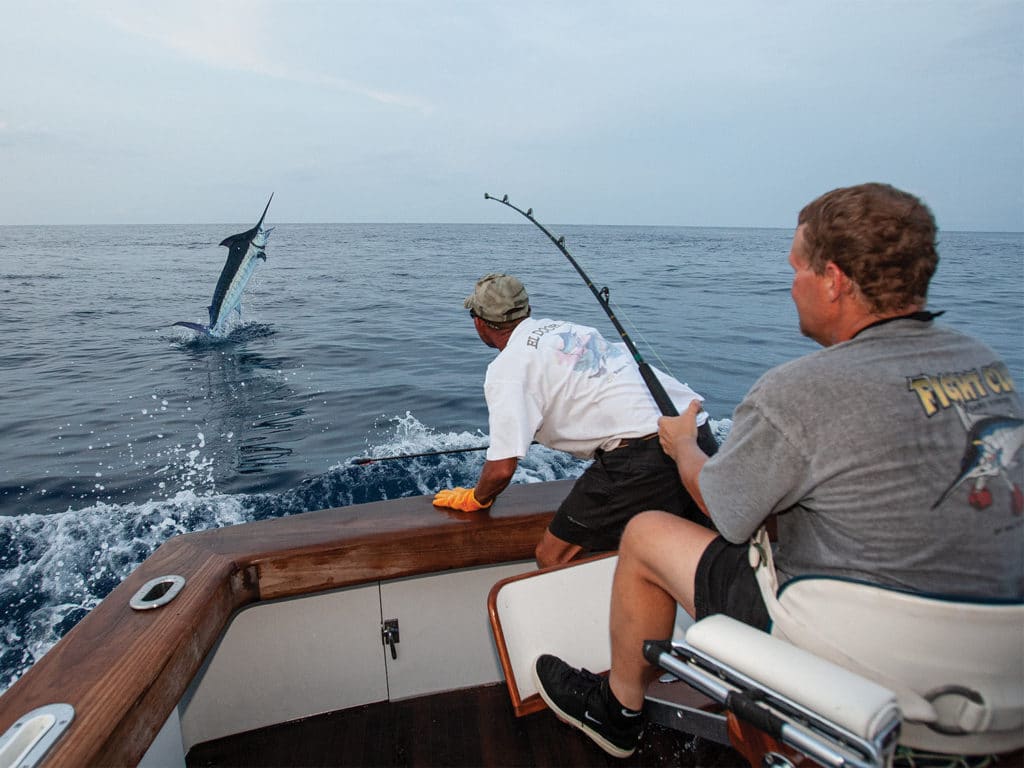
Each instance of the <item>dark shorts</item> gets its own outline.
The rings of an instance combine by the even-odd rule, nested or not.
[[[664,453],[656,436],[633,439],[611,451],[598,451],[592,464],[577,481],[559,508],[549,527],[549,531],[558,538],[591,551],[616,550],[626,524],[636,514],[649,510],[663,510],[711,528],[711,523],[688,494],[680,480],[675,462]],[[706,422],[698,431],[698,444],[708,456],[717,452],[717,444]]]
[[[738,545],[730,543],[719,536],[710,543],[700,559],[695,576],[695,599],[696,619],[699,620],[711,614],[722,613],[751,626],[767,631],[770,619],[756,580],[753,568],[749,565],[747,544]]]

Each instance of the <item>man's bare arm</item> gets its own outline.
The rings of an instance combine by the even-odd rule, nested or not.
[[[699,486],[698,477],[708,457],[698,446],[696,416],[701,408],[700,401],[694,400],[682,415],[675,417],[660,417],[659,422],[659,441],[664,451],[676,462],[679,475],[684,486],[701,510],[707,515],[708,511]]]
[[[474,495],[477,501],[483,505],[487,505],[508,486],[518,465],[518,457],[512,457],[504,459],[486,461],[480,476],[475,486]]]

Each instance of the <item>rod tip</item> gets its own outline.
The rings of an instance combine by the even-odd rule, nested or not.
[[[491,195],[490,197],[489,193],[485,192],[484,195],[484,199],[486,200],[491,199]]]

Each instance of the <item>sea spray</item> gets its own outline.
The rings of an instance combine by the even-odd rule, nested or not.
[[[0,637],[5,641],[0,656],[0,686],[6,688],[79,621],[163,542],[177,534],[237,524],[249,520],[244,497],[217,495],[198,495],[193,491],[179,491],[172,499],[122,505],[99,503],[83,509],[48,515],[32,514],[0,518]]]

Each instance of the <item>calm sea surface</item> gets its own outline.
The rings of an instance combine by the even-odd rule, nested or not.
[[[175,534],[333,506],[428,493],[447,485],[472,483],[483,461],[482,452],[354,466],[351,459],[486,445],[488,428],[481,380],[493,352],[480,343],[462,303],[477,278],[491,271],[513,272],[525,280],[536,316],[565,317],[615,333],[596,301],[564,257],[532,225],[278,225],[245,298],[245,313],[226,341],[203,340],[170,325],[177,320],[202,321],[227,252],[219,240],[253,225],[243,224],[133,227],[0,227],[0,692],[7,687],[164,540]],[[789,293],[789,230],[553,226],[598,287],[608,285],[614,306],[645,358],[701,391],[720,436],[728,433],[731,411],[757,377],[770,367],[815,348],[799,335]],[[947,311],[940,321],[977,335],[1003,355],[1018,383],[1024,380],[1024,234],[944,233],[929,307]],[[536,446],[517,471],[516,483],[577,476],[584,464]]]

